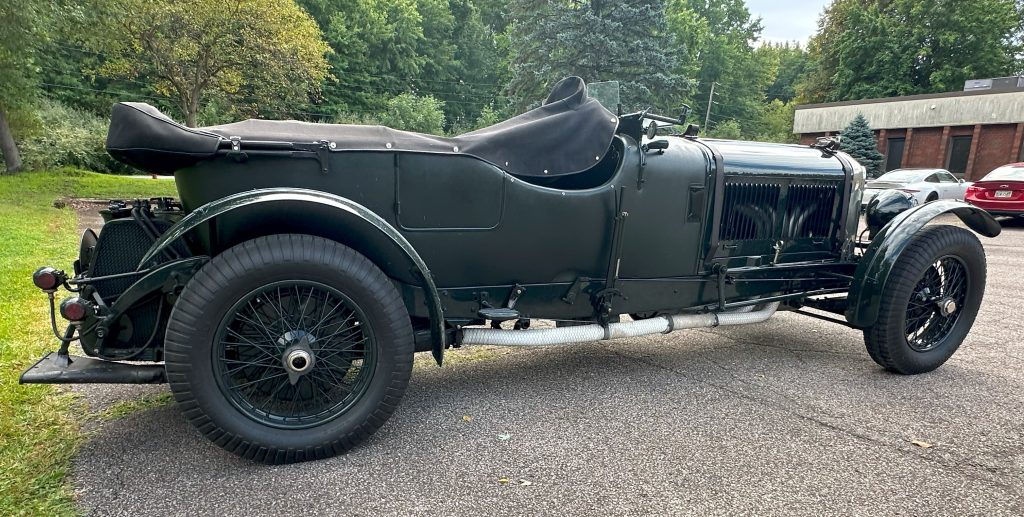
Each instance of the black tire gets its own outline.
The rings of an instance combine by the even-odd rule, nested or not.
[[[229,452],[263,463],[277,464],[329,457],[347,451],[374,433],[393,414],[409,382],[413,360],[414,343],[409,316],[396,288],[380,269],[358,252],[330,240],[305,235],[272,235],[244,242],[216,256],[191,279],[179,297],[170,316],[165,343],[166,370],[170,387],[186,418],[206,437]],[[270,383],[268,368],[281,368],[291,386],[258,393],[264,399],[246,398],[254,388],[239,384],[228,362],[245,363],[236,355],[249,341],[226,344],[226,336],[238,334],[230,329],[252,302],[293,311],[298,323],[284,318],[262,328],[270,338],[247,350],[272,351],[262,358],[262,373],[251,374],[262,383]],[[308,375],[300,378],[274,362],[276,342],[282,348],[293,342],[284,336],[273,340],[277,329],[302,327],[309,331],[302,345],[320,355],[320,362],[310,365]],[[326,321],[340,316],[323,315],[331,303],[360,317],[347,317],[342,324],[363,334],[356,348],[347,340],[337,351],[327,348],[334,338],[314,335],[328,333]],[[317,368],[357,372],[358,391],[329,372],[313,375]],[[267,286],[295,285],[296,297],[278,290],[275,307]],[[290,390],[300,409],[285,411],[282,392]],[[329,407],[311,417],[302,416],[303,406]],[[306,306],[321,307],[320,321],[314,326],[314,310]],[[305,303],[300,306],[301,289],[309,288]],[[363,353],[359,360],[346,359],[348,353]],[[246,312],[248,319],[268,312]],[[334,397],[339,397],[349,389],[345,399],[335,403]],[[338,384],[317,384],[332,379]]]
[[[933,192],[928,195],[926,199],[926,203],[938,200],[939,197],[937,192]]]
[[[881,301],[879,316],[874,325],[864,330],[867,351],[874,361],[889,371],[902,374],[917,374],[932,371],[947,361],[958,348],[972,327],[983,298],[986,273],[986,260],[981,243],[973,233],[963,228],[945,225],[931,225],[919,232],[907,248],[900,254],[889,275]],[[947,316],[948,301],[959,302]]]

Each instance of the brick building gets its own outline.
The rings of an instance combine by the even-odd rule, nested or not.
[[[977,180],[996,167],[1007,163],[1024,161],[1024,77],[991,80],[969,81],[965,87],[968,91],[796,106],[793,132],[799,134],[803,143],[812,143],[817,137],[833,135],[841,131],[859,113],[866,117],[876,136],[879,149],[885,157],[884,166],[885,171],[906,167],[942,167],[969,180]],[[997,87],[991,88],[992,81],[996,81]]]

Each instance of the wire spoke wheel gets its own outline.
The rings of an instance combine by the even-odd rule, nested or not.
[[[926,352],[938,346],[955,325],[964,306],[968,289],[968,280],[965,265],[958,257],[944,256],[935,261],[925,272],[914,288],[907,306],[905,332],[908,345],[915,351]]]
[[[314,281],[283,281],[260,287],[242,298],[227,313],[220,325],[212,352],[212,359],[219,386],[232,404],[248,417],[262,424],[282,428],[306,428],[324,423],[346,412],[361,396],[370,382],[376,360],[376,350],[372,331],[363,312],[350,298],[332,287]]]
[[[871,359],[888,370],[902,374],[918,374],[932,371],[946,362],[962,344],[976,319],[984,294],[986,267],[984,250],[978,238],[969,230],[956,226],[935,224],[925,226],[913,235],[884,278],[883,288],[879,293],[878,315],[874,324],[864,329],[866,347]]]
[[[379,429],[396,410],[411,376],[415,348],[410,316],[394,283],[379,267],[357,251],[331,240],[307,235],[279,234],[254,238],[234,246],[215,256],[194,275],[181,293],[168,320],[165,348],[168,383],[187,419],[208,439],[231,453],[263,463],[280,464],[329,457],[352,449]]]

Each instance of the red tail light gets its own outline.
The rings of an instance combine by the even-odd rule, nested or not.
[[[981,192],[983,189],[979,187],[972,185],[971,185],[967,187],[966,192],[969,193],[976,193],[974,194]]]
[[[919,190],[911,189],[896,189],[898,190],[905,193],[909,193],[912,194],[920,192]]]
[[[84,320],[93,313],[93,308],[88,302],[78,297],[69,297],[61,302],[60,307],[60,315],[71,322],[78,322]]]
[[[64,272],[51,267],[43,267],[33,272],[33,283],[39,288],[45,291],[51,291],[55,290],[63,284],[66,280],[66,276]]]

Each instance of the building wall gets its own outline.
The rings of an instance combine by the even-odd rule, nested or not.
[[[901,167],[941,167],[945,165],[935,165],[938,160],[944,161],[945,157],[939,155],[942,144],[944,128],[914,128],[910,137],[909,145],[905,149]]]
[[[977,145],[974,167],[974,179],[978,179],[989,171],[999,166],[1019,159],[1019,153],[1013,153],[1012,147],[1016,129],[1016,125],[999,125],[983,126],[980,135],[980,139]]]

